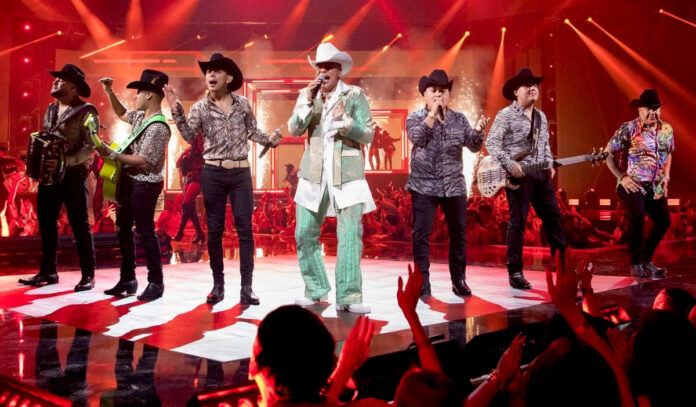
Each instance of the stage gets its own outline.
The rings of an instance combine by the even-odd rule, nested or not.
[[[0,373],[78,401],[96,405],[119,395],[114,392],[126,379],[116,366],[140,361],[132,370],[141,385],[164,405],[182,405],[195,391],[247,381],[248,359],[258,324],[268,312],[303,295],[303,286],[295,254],[256,258],[254,288],[261,299],[261,305],[246,307],[239,304],[238,260],[226,260],[226,299],[213,307],[204,303],[212,284],[208,261],[165,265],[165,293],[161,299],[148,303],[138,301],[135,297],[115,298],[104,295],[102,291],[117,282],[118,268],[99,269],[96,273],[96,289],[75,294],[73,287],[80,277],[79,272],[61,271],[59,284],[38,288],[18,286],[17,281],[22,275],[0,276],[0,308],[3,354],[0,360]],[[432,299],[418,304],[418,313],[430,336],[465,345],[475,338],[512,328],[519,329],[549,321],[556,312],[547,294],[544,272],[538,268],[524,272],[534,287],[530,291],[509,288],[505,267],[470,265],[467,269],[467,281],[474,295],[464,300],[452,295],[447,264],[440,260],[431,265]],[[397,277],[406,275],[408,261],[364,258],[362,262],[364,301],[372,307],[370,318],[377,324],[370,352],[371,357],[403,351],[412,343],[412,336],[396,302]],[[620,273],[603,273],[594,277],[593,285],[603,305],[619,304],[634,316],[650,305],[655,294],[664,286],[693,286],[695,278],[690,266],[694,260],[693,241],[664,243],[657,254],[660,259],[671,263],[669,278],[661,280],[636,280]],[[328,302],[309,307],[324,320],[340,346],[358,315],[336,311],[332,290]],[[578,257],[595,258],[600,272],[623,262],[623,248],[612,250],[577,251]],[[332,288],[335,257],[325,256]],[[139,293],[144,289],[146,276],[144,267],[138,267]],[[526,259],[542,250],[525,249]],[[541,257],[542,263],[549,263],[548,254]]]

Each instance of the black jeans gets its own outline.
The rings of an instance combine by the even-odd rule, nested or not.
[[[439,197],[420,194],[411,190],[411,195],[413,215],[413,251],[414,261],[420,268],[423,274],[424,282],[428,281],[430,264],[429,260],[430,238],[435,214],[438,206],[442,208],[448,228],[450,238],[449,247],[449,269],[452,282],[457,283],[466,279],[466,230],[467,196],[463,195],[451,197]]]
[[[163,181],[155,183],[145,182],[136,180],[123,173],[118,192],[118,207],[116,215],[116,226],[122,260],[120,281],[129,281],[135,279],[136,259],[135,241],[133,230],[134,225],[143,245],[146,257],[148,273],[148,282],[163,283],[163,278],[160,245],[155,230],[154,216],[156,204],[163,187]]]
[[[565,251],[566,241],[562,227],[561,216],[556,199],[555,194],[548,171],[529,174],[520,179],[516,179],[519,183],[519,190],[506,189],[510,218],[507,231],[507,267],[510,274],[523,271],[522,254],[524,235],[530,204],[534,207],[536,213],[541,219],[548,238],[552,258],[557,250]]]
[[[669,228],[671,219],[669,214],[666,196],[659,199],[654,199],[654,192],[651,184],[642,184],[645,194],[640,192],[632,193],[627,192],[622,186],[617,186],[617,192],[625,206],[628,219],[628,227],[627,234],[631,260],[631,264],[639,264],[651,261],[655,251],[660,241]],[[644,226],[646,214],[650,217],[654,225],[647,237],[643,239]]]
[[[94,244],[88,217],[88,194],[86,182],[88,171],[86,166],[67,167],[63,181],[53,185],[39,185],[37,199],[37,214],[42,242],[42,250],[40,274],[56,274],[57,260],[58,234],[57,223],[62,205],[65,204],[69,222],[76,241],[82,277],[93,277],[95,266]]]
[[[213,278],[216,283],[224,282],[224,269],[222,240],[225,224],[226,207],[228,198],[230,202],[235,225],[239,240],[241,286],[251,285],[254,266],[254,240],[252,230],[252,218],[254,202],[253,195],[251,173],[249,168],[239,168],[227,169],[206,164],[202,172],[202,187],[208,227],[208,249]]]

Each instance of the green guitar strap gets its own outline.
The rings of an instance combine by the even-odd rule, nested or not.
[[[119,153],[121,153],[127,149],[145,130],[149,125],[156,122],[160,122],[168,125],[167,118],[161,114],[157,114],[150,117],[141,124],[138,128],[134,129],[126,139],[118,146],[117,151]]]

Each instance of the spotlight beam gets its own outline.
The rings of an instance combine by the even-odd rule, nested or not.
[[[456,58],[460,51],[462,47],[465,40],[470,36],[470,32],[466,31],[459,41],[453,45],[450,49],[433,64],[428,71],[432,71],[434,69],[442,69],[446,71],[450,70],[456,60]]]
[[[606,35],[628,54],[644,69],[650,73],[673,92],[679,95],[689,101],[689,103],[696,105],[696,96],[663,71],[650,63],[647,59],[639,54],[623,42],[610,33],[596,22],[593,20],[588,20],[590,22]]]
[[[504,43],[506,32],[506,28],[501,28],[501,37],[498,52],[496,57],[488,90],[486,100],[486,116],[490,117],[494,116],[495,112],[505,104],[505,100],[502,96],[501,90],[505,79],[505,56]]]
[[[125,38],[114,43],[101,48],[86,54],[80,56],[80,59],[84,59],[104,51],[111,48],[118,46],[126,42]]]
[[[659,13],[665,15],[674,19],[681,22],[691,26],[692,27],[696,28],[696,23],[686,20],[662,9],[661,10],[660,8]]]
[[[647,87],[647,81],[634,69],[624,63],[603,47],[576,28],[567,18],[564,22],[573,29],[597,60],[600,64],[611,77],[625,95],[629,98],[640,93],[643,89]]]
[[[375,0],[369,0],[336,31],[336,37],[335,44],[340,50],[346,44],[349,38],[366,16],[371,9],[375,2]]]
[[[299,54],[296,58],[298,58],[302,57],[310,52],[321,44],[330,41],[334,38],[334,34],[328,34],[319,42],[315,44],[311,47]]]
[[[62,31],[58,31],[53,33],[19,45],[0,51],[0,56],[3,56],[9,54],[14,51],[45,40],[53,37],[62,35]]]
[[[384,46],[363,65],[361,67],[357,68],[357,71],[362,71],[366,70],[369,65],[373,63],[376,59],[387,51],[388,51],[392,44],[393,45],[398,39],[402,38],[402,34],[398,33],[389,43]]]
[[[290,42],[294,37],[305,14],[310,0],[300,0],[292,10],[283,24],[279,29],[274,37],[278,41],[280,45],[284,45]]]

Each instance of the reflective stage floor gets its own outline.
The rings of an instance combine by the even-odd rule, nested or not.
[[[115,298],[104,295],[103,290],[112,286],[118,280],[118,267],[97,269],[95,290],[77,293],[71,290],[80,277],[79,271],[61,270],[59,284],[38,288],[18,286],[16,271],[0,277],[0,373],[87,405],[183,405],[195,391],[246,381],[249,357],[257,326],[267,313],[303,295],[303,285],[294,253],[256,258],[253,287],[261,299],[261,305],[248,307],[239,305],[239,262],[233,259],[226,260],[226,299],[213,307],[204,303],[212,284],[212,277],[205,256],[198,256],[197,262],[180,263],[181,257],[173,257],[173,263],[165,266],[165,292],[163,298],[149,303],[138,301],[135,297]],[[466,277],[474,296],[465,300],[453,296],[446,262],[434,262],[431,267],[432,299],[418,304],[418,312],[430,335],[465,344],[478,335],[550,320],[555,311],[549,300],[541,264],[549,262],[547,249],[527,249],[525,258],[532,269],[524,273],[534,286],[530,291],[509,288],[505,266],[496,263],[497,250],[491,249],[484,260],[468,267]],[[603,305],[620,304],[634,318],[651,305],[655,294],[663,287],[678,286],[696,293],[696,254],[694,241],[663,243],[657,255],[658,263],[669,267],[668,277],[661,280],[638,280],[628,277],[625,248],[575,252],[580,257],[590,258],[597,263],[598,274],[592,283]],[[377,325],[370,355],[375,356],[405,350],[413,340],[408,327],[396,303],[397,276],[406,274],[408,261],[394,254],[387,259],[370,257],[362,260],[364,300],[373,308],[370,317]],[[321,316],[338,342],[344,341],[357,316],[334,310],[333,290],[328,301],[309,308]],[[333,267],[336,258],[329,255],[325,257],[330,282],[334,288]],[[139,293],[145,286],[145,267],[138,267]],[[180,255],[191,260],[186,247],[180,247]],[[469,248],[470,258],[482,254],[474,248]]]

